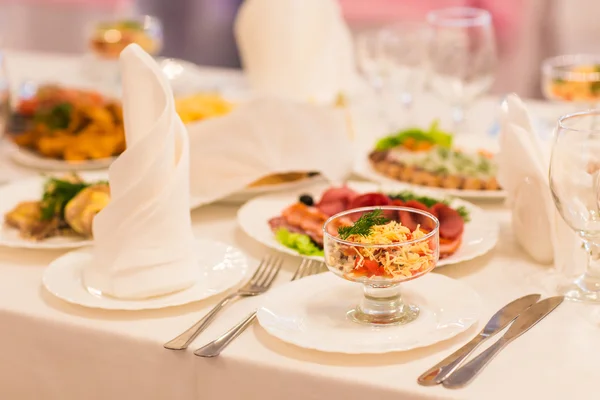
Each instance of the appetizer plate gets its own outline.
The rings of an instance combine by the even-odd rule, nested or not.
[[[346,313],[355,307],[363,295],[361,285],[340,279],[331,273],[314,275],[271,290],[265,294],[264,302],[258,312],[259,323],[270,334],[286,342],[305,348],[328,352],[355,354],[367,354],[403,351],[426,346],[448,339],[466,330],[479,319],[481,311],[481,299],[474,290],[462,282],[434,273],[430,273],[420,278],[403,284],[403,299],[420,307],[420,314],[415,321],[405,325],[381,327],[374,327],[355,323],[347,318]]]
[[[237,204],[244,203],[257,196],[272,193],[286,191],[294,191],[318,183],[324,182],[324,178],[319,175],[308,177],[299,180],[259,186],[245,188],[221,200],[222,203]]]
[[[198,239],[195,247],[198,257],[198,269],[197,282],[190,288],[168,295],[139,300],[123,300],[112,297],[93,294],[82,284],[82,271],[85,265],[91,261],[92,254],[90,249],[81,249],[66,254],[51,262],[44,272],[43,285],[53,295],[67,302],[91,308],[114,310],[133,310],[156,309],[182,305],[202,300],[230,289],[240,283],[247,275],[248,268],[247,259],[241,251],[229,245],[211,240]]]
[[[459,197],[471,199],[486,199],[501,200],[506,197],[506,191],[502,190],[466,190],[442,188],[422,186],[396,180],[385,176],[374,170],[370,164],[367,155],[358,158],[354,166],[354,173],[360,177],[367,180],[383,184],[392,185],[396,188],[395,191],[410,190],[416,190],[422,188],[432,191],[438,192],[438,195],[446,196]]]
[[[66,236],[50,238],[39,241],[34,241],[22,238],[17,229],[7,226],[4,220],[4,214],[16,207],[18,203],[28,201],[35,201],[41,198],[43,192],[43,188],[46,178],[41,176],[9,183],[0,187],[0,246],[18,248],[41,249],[72,249],[92,244],[92,240],[76,236]],[[107,180],[107,174],[98,172],[94,173],[89,172],[79,175],[86,181]]]
[[[319,186],[306,190],[301,190],[289,193],[276,193],[254,198],[240,208],[237,215],[238,222],[244,232],[259,242],[266,246],[282,252],[297,256],[302,255],[278,242],[268,223],[269,219],[279,215],[281,211],[298,200],[299,195],[306,193],[319,196],[326,190],[327,186]],[[485,211],[471,203],[458,199],[452,199],[449,205],[453,207],[464,206],[469,213],[470,221],[465,226],[460,248],[452,255],[439,261],[437,267],[467,261],[482,255],[493,249],[498,240],[499,228],[497,223],[486,216]],[[365,182],[349,182],[348,186],[356,191],[364,193],[371,192],[395,193],[401,191],[397,186],[381,185]],[[445,197],[436,192],[420,190],[410,190],[416,194],[424,195],[443,200]],[[302,256],[305,257],[322,261],[322,256]]]
[[[92,160],[78,161],[68,161],[44,157],[32,151],[13,145],[15,148],[10,152],[12,160],[18,164],[29,168],[46,171],[87,171],[92,170],[107,169],[116,158],[114,157]]]

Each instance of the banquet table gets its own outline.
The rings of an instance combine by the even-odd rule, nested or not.
[[[490,220],[500,223],[500,242],[490,253],[471,261],[439,268],[434,272],[464,281],[478,292],[482,299],[484,311],[478,324],[454,338],[428,347],[402,352],[374,355],[349,355],[318,352],[297,347],[272,337],[256,323],[215,359],[195,358],[191,350],[215,338],[260,305],[261,297],[240,300],[227,308],[187,351],[176,352],[163,349],[163,344],[190,326],[215,304],[219,296],[180,307],[134,312],[87,309],[56,299],[40,285],[45,265],[65,252],[0,248],[0,399],[191,399],[379,399],[558,399],[591,396],[597,385],[594,353],[600,353],[597,309],[591,306],[564,303],[529,332],[511,344],[466,388],[451,390],[441,387],[420,387],[415,380],[420,374],[470,340],[497,309],[517,297],[534,292],[550,295],[536,280],[549,267],[535,264],[519,249],[512,232],[509,213],[502,203],[486,201],[477,204],[489,212]],[[253,267],[264,254],[272,252],[243,233],[236,223],[237,205],[218,203],[192,211],[193,227],[196,236],[226,242],[244,250]],[[9,73],[28,79],[38,70],[36,77],[56,77],[75,61],[73,57],[25,53],[9,53]],[[492,124],[499,99],[486,99],[475,106],[474,116],[484,127]],[[11,164],[5,153],[0,153],[0,166],[10,181],[32,173]],[[299,261],[297,257],[285,256],[285,264],[276,284],[288,282]],[[535,115],[556,113],[553,106],[538,102],[529,102]],[[429,111],[441,106],[432,100],[422,108]]]

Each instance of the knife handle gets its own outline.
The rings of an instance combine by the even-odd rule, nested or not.
[[[455,371],[465,358],[469,356],[486,338],[486,337],[479,334],[466,344],[431,368],[421,375],[418,379],[418,383],[424,386],[433,386],[440,383],[454,371]]]
[[[508,343],[508,341],[501,338],[486,350],[465,365],[454,372],[446,379],[443,382],[444,387],[449,388],[459,388],[467,385],[476,375],[482,371],[485,367]]]

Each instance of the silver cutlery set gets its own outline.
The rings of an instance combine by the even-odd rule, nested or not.
[[[504,347],[534,326],[563,302],[564,296],[550,297],[539,301],[541,294],[531,294],[513,301],[495,313],[478,335],[458,350],[422,374],[417,380],[420,385],[431,386],[441,384],[447,388],[460,388],[470,383]],[[185,350],[209,325],[226,305],[240,298],[263,294],[271,287],[281,268],[283,260],[276,256],[266,256],[260,263],[256,271],[247,283],[236,292],[222,299],[213,309],[186,331],[163,345],[167,350]],[[219,337],[194,351],[195,355],[208,358],[217,356],[236,338],[255,321],[257,312],[255,309],[250,315]],[[307,259],[303,259],[292,277],[292,281],[322,272],[326,269],[323,263]],[[492,345],[464,365],[464,361],[485,341],[495,336],[509,326],[508,330]]]
[[[494,314],[479,334],[468,343],[458,350],[424,373],[417,379],[418,383],[424,386],[432,386],[440,384],[447,388],[458,388],[463,387],[470,383],[503,348],[534,326],[563,302],[564,296],[551,297],[538,301],[542,295],[532,294],[520,298],[508,304]],[[463,366],[461,365],[469,355],[473,353],[480,344],[504,330],[510,323],[510,326],[504,335],[488,348]]]
[[[254,274],[247,283],[236,292],[224,298],[209,312],[205,316],[184,332],[164,345],[165,349],[176,350],[185,350],[196,339],[199,334],[205,330],[216,317],[219,312],[228,304],[240,298],[255,296],[265,293],[271,286],[280,271],[283,261],[279,256],[266,256],[260,263]],[[215,340],[196,350],[194,354],[201,357],[216,357],[256,319],[256,310],[238,324]],[[326,269],[323,263],[307,259],[303,259],[292,278],[292,281],[322,272]]]

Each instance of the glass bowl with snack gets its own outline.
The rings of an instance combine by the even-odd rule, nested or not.
[[[364,295],[359,304],[348,312],[348,317],[355,322],[371,325],[399,325],[409,323],[418,317],[419,309],[418,305],[406,303],[401,295],[401,284],[420,277],[431,271],[435,267],[439,257],[439,222],[436,217],[426,211],[400,206],[374,206],[354,209],[337,214],[328,219],[323,226],[325,262],[329,269],[339,277],[363,285]]]
[[[161,21],[155,17],[147,15],[143,15],[135,17],[110,21],[104,21],[96,23],[92,26],[89,38],[89,47],[92,53],[101,59],[116,60],[123,49],[132,43],[136,43],[149,54],[154,56],[159,54],[163,45],[163,31]]]
[[[542,90],[547,99],[565,102],[580,103],[591,106],[595,106],[600,101],[600,55],[576,54],[578,55],[564,55],[546,59],[542,64]]]

